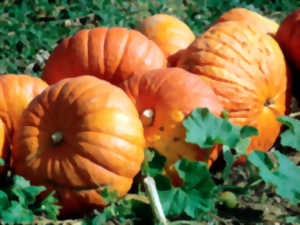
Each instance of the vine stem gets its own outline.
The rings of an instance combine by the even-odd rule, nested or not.
[[[161,203],[159,198],[154,179],[152,177],[146,176],[148,177],[144,178],[144,182],[147,196],[149,197],[150,204],[156,218],[159,222],[159,223],[164,225],[168,225],[168,222],[164,214]]]
[[[289,118],[290,117],[294,118],[300,116],[300,112],[297,112],[289,114]]]

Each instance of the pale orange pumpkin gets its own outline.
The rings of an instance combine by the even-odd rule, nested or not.
[[[14,133],[18,129],[18,125],[22,114],[25,109],[32,99],[43,91],[48,85],[44,81],[39,78],[26,75],[22,74],[18,75],[14,74],[6,74],[0,76],[0,157],[4,158],[7,163],[8,153]]]
[[[65,39],[56,47],[47,61],[42,74],[42,78],[50,84],[52,84],[64,78],[82,75],[89,74],[116,84],[128,78],[134,74],[139,74],[152,69],[161,68],[166,66],[166,59],[163,53],[157,45],[138,31],[120,27],[107,28],[105,27],[100,27],[89,30],[85,29],[80,31],[72,36]]]
[[[165,14],[156,14],[145,19],[136,27],[140,31],[150,39],[154,41],[162,50],[167,58],[170,57],[170,60],[168,59],[170,65],[174,65],[174,57],[171,56],[177,53],[177,52],[186,48],[195,40],[195,36],[191,29],[184,22],[177,18],[173,16]]]
[[[215,161],[218,156],[219,151],[217,146],[209,150],[201,149],[196,145],[185,142],[185,134],[186,130],[183,125],[182,122],[192,111],[198,107],[208,108],[214,115],[220,116],[223,108],[210,86],[199,77],[184,70],[179,68],[166,68],[149,71],[140,76],[134,76],[122,83],[120,87],[125,91],[135,104],[137,108],[144,127],[144,133],[146,141],[146,146],[154,148],[167,158],[166,169],[172,179],[174,184],[179,184],[178,180],[174,172],[174,163],[183,157],[193,161],[207,161],[209,166]]]
[[[279,27],[279,25],[273,20],[261,15],[260,14],[245,8],[235,8],[228,11],[221,15],[221,17],[214,23],[216,24],[221,22],[234,21],[247,23],[248,25],[252,26],[254,30],[256,30],[273,35],[275,35]]]
[[[47,187],[45,194],[55,189],[57,198],[62,207],[60,215],[66,217],[73,215],[81,215],[95,208],[103,208],[106,203],[99,193],[105,185],[111,190],[117,190],[120,197],[125,195],[130,188],[134,177],[139,172],[144,156],[144,143],[143,128],[135,106],[121,89],[107,82],[92,76],[80,76],[80,77],[64,79],[49,87],[33,100],[24,112],[19,129],[15,135],[12,152],[14,172],[28,179],[35,185],[43,185]]]
[[[259,132],[258,136],[252,138],[248,152],[254,149],[264,151],[268,151],[274,143],[280,132],[281,124],[275,119],[285,114],[288,108],[290,99],[289,76],[287,66],[282,52],[278,44],[271,36],[256,30],[251,26],[244,23],[234,22],[227,22],[219,23],[213,26],[197,38],[181,57],[178,62],[178,66],[198,75],[207,81],[212,87],[224,107],[229,113],[229,118],[233,123],[241,125],[248,125],[256,127]]]

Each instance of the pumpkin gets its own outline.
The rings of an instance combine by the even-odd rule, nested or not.
[[[275,119],[280,116],[285,115],[290,101],[289,75],[286,63],[282,52],[276,41],[270,36],[261,32],[246,24],[237,22],[230,21],[217,24],[213,26],[196,39],[181,57],[178,62],[178,66],[198,75],[206,80],[212,87],[224,107],[229,113],[229,118],[233,124],[255,126],[260,134],[252,139],[247,153],[254,149],[264,151],[268,151],[274,143],[280,132],[281,124]],[[237,164],[245,161],[244,157]]]
[[[4,162],[5,163],[7,162],[7,158],[8,156],[7,157],[8,152],[6,147],[5,144],[6,144],[5,139],[5,126],[2,120],[0,118],[0,157]],[[0,166],[0,175],[2,175],[4,170],[5,170],[6,166],[4,163],[4,166]]]
[[[175,185],[180,183],[174,172],[174,163],[178,160],[184,157],[193,161],[207,161],[207,150],[201,149],[196,145],[185,142],[185,129],[182,123],[183,119],[191,113],[196,107],[206,107],[215,115],[220,116],[223,108],[210,86],[199,77],[180,68],[165,68],[146,72],[141,76],[134,76],[123,82],[120,86],[132,100],[136,106],[144,127],[144,133],[147,147],[153,147],[167,158],[166,165],[166,170]],[[210,149],[208,160],[208,166],[218,157],[218,147]]]
[[[16,133],[12,150],[13,168],[16,173],[23,176],[36,185],[44,185],[47,189],[46,194],[55,189],[57,198],[62,207],[60,215],[64,217],[80,215],[96,207],[100,208],[105,206],[105,202],[99,193],[105,185],[111,190],[116,190],[120,196],[125,195],[130,188],[134,177],[138,172],[144,157],[144,143],[143,128],[135,106],[121,89],[107,82],[92,76],[83,75],[75,78],[66,78],[49,87],[33,100],[24,112],[21,122],[20,128]]]
[[[300,8],[293,12],[288,15],[281,23],[275,38],[278,42],[284,53],[288,59],[293,65],[294,66],[300,71]]]
[[[14,74],[6,74],[0,76],[0,157],[4,158],[7,163],[8,152],[12,139],[15,132],[18,128],[19,121],[23,112],[27,106],[34,97],[42,92],[48,85],[44,81],[39,78],[23,74],[18,75]]]
[[[253,11],[249,10],[245,8],[234,8],[229,11],[225,12],[215,23],[225,22],[230,21],[235,21],[244,22],[248,24],[253,27],[253,29],[266,33],[273,35],[278,31],[279,26],[276,22],[272,20]]]
[[[47,61],[42,74],[42,78],[50,84],[52,84],[64,78],[82,75],[89,74],[116,84],[128,78],[134,74],[139,74],[149,70],[166,66],[166,59],[163,53],[155,43],[137,31],[119,27],[107,28],[103,26],[98,28],[81,30],[72,36],[65,39],[56,47]]]
[[[145,19],[136,27],[140,31],[150,39],[154,41],[163,51],[166,57],[171,57],[169,64],[173,65],[174,57],[171,56],[181,50],[186,48],[195,40],[195,36],[191,29],[181,20],[173,16],[165,14],[156,14]]]

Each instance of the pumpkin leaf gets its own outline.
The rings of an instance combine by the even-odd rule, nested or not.
[[[198,144],[202,148],[209,148],[213,147],[217,143],[227,145],[233,149],[238,143],[241,137],[240,130],[239,126],[234,125],[225,119],[214,116],[207,108],[196,108],[183,122],[183,124],[187,130],[186,135],[186,141],[194,144]],[[245,128],[244,135],[247,135],[249,133],[249,129]]]
[[[157,188],[161,203],[165,214],[170,217],[174,216],[185,215],[189,216],[191,218],[198,218],[207,212],[215,210],[214,205],[214,199],[215,193],[214,191],[215,185],[210,175],[208,168],[205,163],[201,162],[191,162],[186,159],[183,159],[176,162],[175,167],[177,170],[179,175],[184,181],[182,186],[178,187],[173,187],[170,182],[168,178],[162,175],[158,175],[154,177],[157,185]]]
[[[11,187],[10,188],[10,192],[11,194],[16,196],[21,204],[24,206],[28,206],[34,203],[36,198],[40,193],[46,189],[45,187],[41,186],[31,186],[29,181],[25,179],[25,178],[21,176],[15,175],[13,178],[13,183]]]
[[[282,116],[278,118],[277,119],[277,120],[288,127],[289,129],[281,133],[281,145],[293,148],[299,151],[300,151],[300,120],[286,116]]]
[[[58,202],[58,201],[54,196],[55,192],[53,191],[40,203],[38,208],[33,209],[33,212],[38,213],[42,213],[46,215],[49,218],[53,220],[57,220],[58,214],[59,216],[59,211],[61,207],[62,206],[56,205]]]
[[[0,159],[0,166],[4,166],[5,164],[4,160],[1,158]]]
[[[252,163],[259,169],[259,173],[262,179],[266,182],[272,183],[275,187],[275,191],[283,198],[288,198],[292,204],[296,204],[300,203],[300,188],[299,190],[300,182],[300,168],[296,166],[294,162],[292,161],[286,156],[282,154],[278,151],[275,151],[274,153],[277,159],[279,166],[274,168],[271,168],[274,166],[266,164],[266,161],[270,161],[268,156],[266,153],[258,151],[254,151],[247,156],[248,160]]]
[[[300,224],[300,216],[290,216],[286,218],[285,221],[288,223]]]
[[[11,201],[11,206],[8,208],[0,212],[2,220],[6,223],[9,224],[21,224],[19,223],[26,224],[32,224],[34,217],[33,212],[27,208],[23,207],[23,205],[15,201]]]
[[[162,172],[163,171],[166,160],[166,158],[157,151],[154,149],[146,149],[145,152],[145,158],[142,167],[142,175],[147,176],[154,176]]]
[[[0,211],[9,207],[9,201],[8,197],[6,193],[0,190]]]
[[[223,156],[226,163],[225,167],[223,171],[223,178],[225,181],[228,177],[231,171],[231,168],[235,160],[235,158],[230,149],[228,146],[224,145],[223,148]]]

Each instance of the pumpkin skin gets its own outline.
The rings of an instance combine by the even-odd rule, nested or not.
[[[180,68],[167,68],[149,71],[140,76],[134,76],[119,85],[132,100],[137,108],[144,127],[144,133],[146,141],[146,146],[154,148],[167,158],[166,165],[166,171],[170,176],[174,185],[181,184],[177,177],[173,165],[178,160],[184,157],[193,161],[206,161],[207,151],[193,144],[185,142],[185,129],[182,123],[183,119],[193,111],[196,107],[206,107],[215,115],[220,116],[223,108],[210,86],[199,77]],[[209,167],[218,155],[218,150],[217,146],[210,150],[208,161]],[[148,110],[152,110],[153,116],[147,116]]]
[[[16,133],[12,150],[13,166],[16,173],[22,175],[36,185],[45,185],[47,189],[46,194],[55,189],[59,203],[62,207],[60,214],[63,217],[75,216],[81,215],[97,207],[105,207],[105,201],[98,193],[105,184],[111,190],[117,190],[120,196],[125,195],[131,186],[133,178],[138,172],[144,157],[144,140],[142,123],[139,119],[136,108],[124,92],[119,88],[107,82],[91,76],[80,76],[80,77],[64,79],[50,86],[32,101],[24,113],[21,122],[21,129]]]
[[[140,31],[150,39],[154,41],[162,50],[167,58],[179,51],[186,48],[195,40],[195,36],[191,29],[182,21],[175,17],[165,14],[156,14],[145,19],[138,25],[137,29]],[[174,65],[173,61],[175,60],[171,57],[171,62],[168,64]]]
[[[198,75],[206,80],[211,85],[224,107],[229,113],[229,118],[233,124],[254,126],[258,129],[259,135],[252,138],[249,147],[248,154],[254,149],[264,151],[268,151],[274,143],[280,132],[281,124],[275,119],[283,115],[287,112],[290,100],[289,75],[286,63],[282,52],[276,41],[271,36],[255,30],[249,25],[237,22],[224,22],[215,25],[209,29],[196,39],[186,52],[178,61],[178,66]],[[245,162],[245,158],[241,158],[236,164]]]
[[[275,37],[283,51],[286,56],[291,63],[300,71],[300,17],[300,8],[293,12],[288,15],[282,22]]]
[[[279,25],[274,21],[255,12],[247,9],[245,8],[234,8],[223,14],[215,23],[216,24],[222,22],[233,21],[244,22],[248,24],[253,27],[253,29],[266,33],[273,35],[275,35],[279,27]]]
[[[23,74],[18,75],[14,74],[6,74],[0,76],[0,141],[0,157],[4,158],[7,163],[8,152],[12,141],[13,136],[18,127],[21,116],[23,112],[32,99],[39,94],[49,85],[45,82],[39,78]]]
[[[7,160],[8,155],[7,157],[8,152],[5,143],[6,145],[5,138],[5,126],[2,120],[0,118],[0,159],[1,157],[3,159],[5,164],[6,164]],[[2,175],[6,167],[6,165],[2,166],[0,166],[0,175]]]
[[[86,74],[89,74],[116,84],[128,78],[132,75],[142,73],[152,69],[161,68],[166,66],[166,59],[163,53],[155,43],[137,31],[119,27],[107,28],[103,26],[98,28],[81,30],[74,35],[63,40],[54,50],[47,62],[43,70],[42,79],[51,84],[68,77],[73,77]]]

